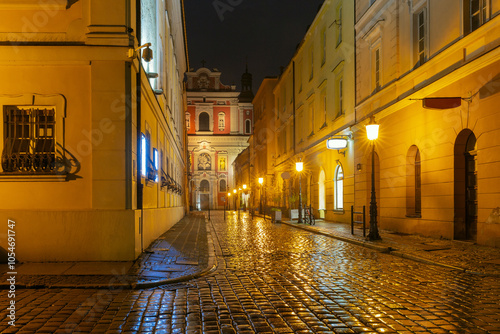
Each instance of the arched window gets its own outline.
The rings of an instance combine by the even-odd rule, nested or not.
[[[218,115],[218,123],[219,131],[224,131],[225,129],[225,114],[224,112],[220,112]]]
[[[210,184],[208,180],[202,180],[200,183],[199,191],[202,192],[209,192],[210,190]]]
[[[222,193],[226,192],[226,181],[225,179],[221,179],[219,184],[220,192]]]
[[[319,177],[319,198],[318,209],[320,210],[324,210],[326,209],[325,205],[326,201],[325,196],[325,174],[324,170],[321,170]]]
[[[208,113],[204,112],[203,112],[199,114],[199,131],[210,131],[210,117]]]
[[[421,217],[421,165],[420,154],[417,146],[414,145],[409,148],[407,155],[406,168],[406,212],[407,216],[412,217]]]
[[[343,200],[343,182],[344,176],[343,169],[341,165],[338,165],[335,174],[335,181],[334,179],[335,186],[335,210],[343,210],[344,205]]]
[[[246,134],[250,134],[251,132],[251,122],[248,118],[245,122],[245,132]]]

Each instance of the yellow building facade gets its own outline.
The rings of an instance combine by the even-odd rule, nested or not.
[[[325,1],[292,59],[271,90],[268,82],[264,81],[254,100],[257,120],[254,135],[250,140],[250,161],[259,168],[255,180],[262,174],[261,161],[268,159],[265,180],[268,204],[282,209],[297,208],[299,189],[295,163],[302,160],[301,188],[303,205],[312,205],[316,216],[331,221],[350,223],[351,205],[357,213],[365,207],[368,222],[372,188],[372,168],[375,175],[374,182],[378,227],[396,232],[467,241],[496,247],[500,246],[499,194],[497,185],[500,179],[498,163],[500,113],[495,108],[500,99],[499,26],[500,2],[491,0],[444,1],[438,0],[407,1],[383,0],[360,0],[355,2]],[[327,150],[325,141],[332,138],[347,140],[347,148],[340,150]],[[372,122],[379,124],[379,138],[373,141],[368,140],[365,126]],[[275,134],[272,140],[263,141],[255,136],[267,130]],[[272,91],[274,103],[269,105],[264,97]],[[262,112],[270,119],[260,117]]]
[[[380,125],[379,139],[375,142],[379,221],[380,227],[400,232],[476,242],[483,245],[500,246],[500,225],[494,210],[499,206],[500,196],[497,185],[500,179],[499,164],[499,127],[500,115],[497,106],[499,102],[500,48],[500,1],[459,1],[447,0],[405,1],[356,1],[356,52],[357,66],[356,89],[356,118],[360,126],[354,131],[355,143],[355,164],[361,167],[360,180],[356,183],[355,202],[365,203],[369,195],[367,170],[370,163],[370,145],[365,138],[363,127],[372,115]]]
[[[348,222],[350,218],[350,206],[354,203],[353,161],[351,131],[350,127],[354,124],[354,31],[345,28],[353,26],[354,8],[352,1],[325,1],[303,39],[291,61],[279,77],[271,91],[274,98],[272,105],[268,102],[269,87],[261,87],[254,100],[255,108],[261,108],[266,115],[261,123],[256,123],[255,134],[265,134],[266,141],[253,137],[254,147],[251,155],[259,167],[259,175],[264,164],[266,169],[265,175],[266,203],[271,206],[279,207],[285,210],[298,208],[299,176],[295,169],[295,163],[302,160],[305,169],[301,172],[300,179],[303,206],[312,206],[317,217]],[[348,149],[340,150],[329,150],[326,146],[326,140],[334,136],[348,138]],[[258,146],[267,144],[267,149],[263,150]],[[343,185],[338,192],[335,183]],[[266,157],[257,157],[263,153]]]
[[[2,151],[0,220],[16,222],[16,256],[19,261],[102,261],[133,260],[157,237],[180,219],[186,212],[184,195],[186,137],[184,127],[185,96],[182,81],[187,65],[181,1],[134,1],[64,0],[27,1],[2,1],[0,8],[0,105],[2,112],[1,143]],[[0,247],[7,248],[6,234],[2,235]]]

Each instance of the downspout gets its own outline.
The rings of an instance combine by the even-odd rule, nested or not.
[[[136,75],[136,116],[137,138],[137,178],[136,182],[137,186],[137,209],[141,211],[139,225],[139,232],[141,236],[141,252],[143,252],[143,240],[144,242],[143,233],[143,194],[142,173],[141,169],[142,163],[142,145],[141,116],[141,83],[142,61],[139,56],[139,62],[138,71]],[[139,46],[141,43],[141,0],[136,0],[136,35]]]
[[[293,106],[292,104],[293,112],[293,146],[294,156],[296,153],[296,98],[295,93],[296,95],[295,88],[295,61],[293,61],[292,64],[292,88]]]

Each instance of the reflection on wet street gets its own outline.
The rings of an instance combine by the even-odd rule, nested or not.
[[[75,289],[23,290],[18,293],[18,324],[15,328],[2,325],[6,332],[46,330],[56,333],[87,332],[106,333],[134,332],[151,333],[441,333],[500,333],[500,309],[499,303],[500,283],[498,278],[466,274],[439,267],[427,265],[380,253],[327,237],[294,228],[243,214],[239,220],[234,212],[229,212],[225,222],[221,212],[212,212],[211,224],[219,268],[213,273],[195,280],[148,290],[81,290]],[[1,300],[3,307],[7,297],[3,296]]]

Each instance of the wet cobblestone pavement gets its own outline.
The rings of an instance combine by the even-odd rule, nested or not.
[[[252,221],[246,214],[238,221],[235,215],[229,215],[225,223],[221,212],[214,212],[210,224],[218,268],[215,272],[190,281],[141,290],[121,289],[19,289],[16,293],[16,327],[8,327],[6,307],[9,301],[4,290],[0,299],[0,330],[4,333],[217,333],[500,333],[500,280],[493,276],[483,276],[413,261],[380,252],[283,224],[274,224],[257,217]]]

